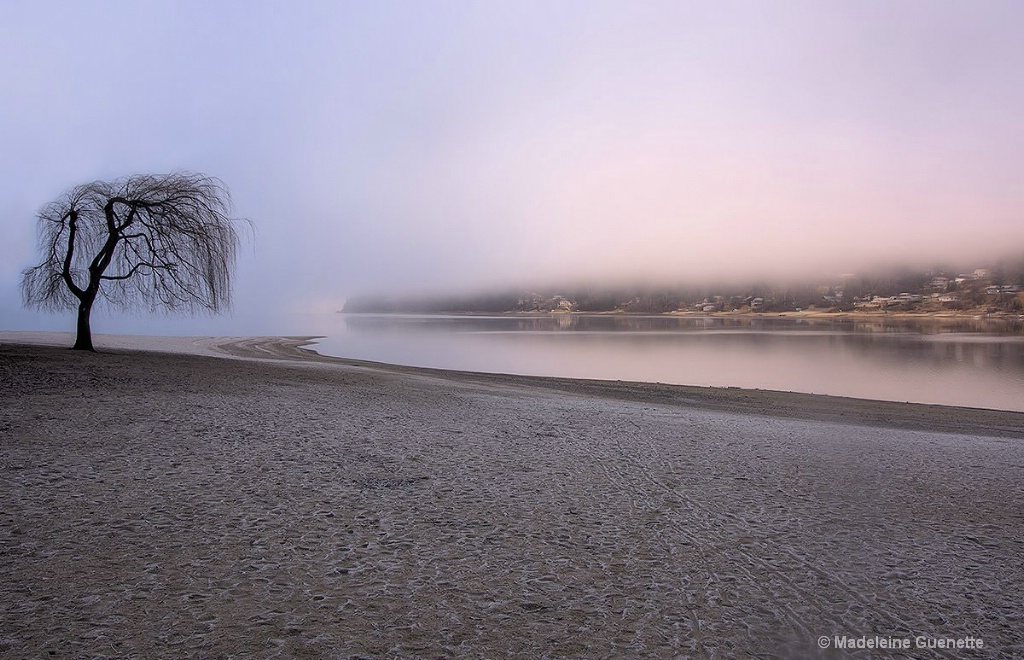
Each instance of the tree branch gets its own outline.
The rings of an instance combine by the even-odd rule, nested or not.
[[[74,300],[91,302],[98,295],[107,302],[121,307],[136,302],[169,309],[218,311],[230,303],[231,274],[240,239],[230,212],[230,196],[219,180],[197,174],[182,172],[165,175],[138,175],[110,182],[97,181],[78,186],[39,211],[41,264],[23,271],[21,287],[25,304],[57,309],[73,306]]]
[[[81,300],[85,294],[84,290],[77,286],[72,277],[71,268],[74,256],[78,214],[73,208],[67,215],[69,232],[65,257],[63,263],[61,276],[68,288],[75,296]]]

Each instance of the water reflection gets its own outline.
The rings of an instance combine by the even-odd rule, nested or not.
[[[890,400],[1024,410],[1024,336],[1018,323],[981,319],[927,320],[794,319],[765,317],[654,317],[595,315],[497,316],[452,316],[344,315],[338,328],[316,348],[325,354],[421,366],[495,372],[784,390]]]

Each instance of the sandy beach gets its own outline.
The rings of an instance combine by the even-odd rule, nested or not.
[[[608,658],[741,657],[1024,657],[1024,413],[889,403],[772,392],[459,373],[323,358],[303,349],[304,339],[96,337],[97,354],[68,351],[68,334],[0,333],[0,657]],[[836,650],[846,638],[910,644],[910,649]],[[917,648],[980,639],[979,649]]]

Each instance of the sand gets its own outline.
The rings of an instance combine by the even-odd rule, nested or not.
[[[224,338],[173,339],[97,337],[100,354],[66,351],[67,335],[0,332],[0,657],[805,657],[818,655],[818,636],[909,640],[911,651],[860,651],[855,657],[1021,657],[1024,649],[1024,414],[757,392],[455,373],[320,358],[301,349],[304,340]],[[915,649],[916,638],[981,640],[981,650]]]

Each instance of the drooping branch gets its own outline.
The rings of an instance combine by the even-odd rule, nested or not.
[[[165,175],[138,175],[110,182],[95,182],[76,187],[40,211],[39,220],[42,263],[23,272],[22,291],[25,304],[47,309],[65,309],[80,301],[99,299],[119,308],[140,304],[151,309],[218,312],[230,305],[231,279],[240,240],[238,221],[231,217],[231,202],[227,190],[219,180],[199,174],[182,172]]]

